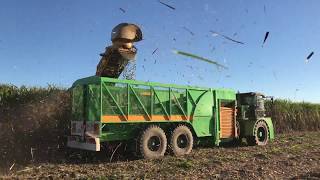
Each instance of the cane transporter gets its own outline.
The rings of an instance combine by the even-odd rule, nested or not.
[[[72,93],[72,109],[71,134],[68,138],[67,146],[74,148],[96,151],[100,151],[101,146],[116,142],[135,142],[137,151],[144,158],[158,158],[163,156],[167,150],[178,156],[190,153],[196,141],[206,140],[214,145],[218,146],[225,141],[237,140],[245,138],[249,145],[265,145],[274,138],[274,130],[271,118],[265,116],[264,100],[265,96],[259,93],[238,93],[229,89],[218,89],[155,83],[130,80],[123,80],[104,77],[92,76],[75,81],[71,89]]]

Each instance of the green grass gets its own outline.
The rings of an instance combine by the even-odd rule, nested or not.
[[[293,102],[289,100],[281,100],[279,99],[274,101],[273,106],[271,102],[266,102],[267,115],[271,116],[277,133],[293,131],[315,131],[320,129],[320,104],[317,104],[305,102]]]
[[[49,85],[46,87],[29,87],[23,86],[19,87],[12,85],[4,84],[0,84],[0,107],[3,107],[18,104],[24,103],[36,100],[42,98],[46,97],[54,92],[62,91],[66,90],[62,88],[59,88],[53,85]]]

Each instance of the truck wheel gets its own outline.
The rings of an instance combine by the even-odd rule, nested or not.
[[[269,130],[267,125],[265,121],[259,121],[254,127],[254,136],[247,139],[248,144],[251,145],[256,145],[263,146],[267,144],[269,140]]]
[[[187,154],[188,154],[192,151],[193,145],[193,137],[192,133],[188,127],[183,125],[179,125],[181,126],[176,127],[173,132],[170,139],[170,146],[172,151],[175,156],[181,156]]]
[[[160,127],[153,125],[144,130],[144,131],[140,137],[140,152],[143,158],[148,159],[154,159],[162,157],[165,154],[167,146],[167,139],[165,133]]]

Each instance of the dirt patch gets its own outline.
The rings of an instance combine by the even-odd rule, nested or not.
[[[129,156],[127,159],[117,160],[114,162],[109,163],[109,157],[102,152],[95,154],[91,154],[94,158],[89,158],[85,159],[77,158],[73,160],[63,158],[58,156],[55,160],[47,163],[32,163],[25,165],[17,165],[9,172],[10,164],[5,171],[3,178],[47,178],[51,179],[64,178],[104,178],[113,179],[134,178],[163,179],[175,178],[180,179],[193,179],[197,178],[206,179],[222,179],[226,178],[231,179],[254,179],[258,178],[275,179],[282,179],[293,178],[297,179],[306,178],[319,178],[320,166],[320,132],[301,132],[297,133],[284,134],[277,136],[275,141],[266,146],[213,147],[197,147],[190,155],[183,157],[174,157],[169,155],[157,160],[142,160],[144,159],[133,160]]]

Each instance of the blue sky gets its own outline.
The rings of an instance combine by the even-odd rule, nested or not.
[[[15,85],[42,86],[49,84],[55,84],[59,86],[68,87],[77,79],[93,75],[100,58],[99,55],[110,42],[111,29],[116,25],[122,22],[136,23],[142,28],[144,40],[135,44],[138,49],[137,62],[137,80],[220,88],[218,87],[231,88],[241,92],[250,91],[259,91],[276,97],[300,101],[320,102],[320,83],[319,78],[320,58],[320,22],[318,18],[320,14],[320,1],[314,0],[305,1],[301,0],[265,0],[261,1],[247,0],[237,0],[215,1],[211,0],[195,1],[185,1],[163,0],[177,9],[173,10],[161,4],[157,0],[139,1],[120,0],[114,1],[57,0],[53,1],[29,0],[28,1],[2,0],[0,4],[0,83],[10,83]],[[227,70],[218,69],[213,65],[191,59],[172,53],[174,49],[193,53],[216,61],[230,68]],[[210,30],[216,31],[229,36],[245,43],[244,45],[233,43],[218,36],[214,37],[210,34]],[[263,48],[262,43],[266,31],[271,32]],[[315,51],[313,56],[307,64],[305,59],[311,51]],[[186,31],[183,27],[190,29],[194,35]],[[122,12],[118,8],[123,8],[126,12]],[[155,55],[151,53],[157,48]]]

